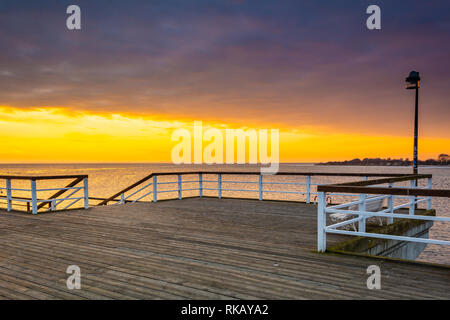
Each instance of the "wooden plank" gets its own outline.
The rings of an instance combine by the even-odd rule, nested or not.
[[[181,299],[185,298],[204,299],[309,299],[449,299],[450,269],[417,263],[403,263],[369,258],[315,253],[316,237],[316,207],[304,203],[230,199],[194,198],[183,200],[96,207],[92,209],[32,216],[15,213],[0,213],[0,239],[2,246],[0,253],[0,297],[24,299],[24,295],[38,299],[142,299],[146,298]],[[381,265],[383,290],[367,290],[366,285],[366,267],[371,264]],[[70,264],[79,264],[82,274],[82,290],[67,290],[65,268]],[[348,237],[330,235],[327,240],[332,244]]]

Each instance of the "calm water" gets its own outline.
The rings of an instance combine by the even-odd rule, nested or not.
[[[24,164],[18,165],[2,164],[0,168],[0,175],[42,175],[89,174],[90,196],[107,197],[124,188],[152,172],[167,172],[204,169],[205,170],[223,170],[232,171],[257,170],[256,167],[239,165],[227,166],[178,166],[170,164]],[[311,164],[282,164],[279,171],[302,172],[343,172],[354,173],[358,172],[377,173],[411,173],[411,167],[375,167],[315,166]],[[446,264],[450,264],[450,247],[432,245],[428,245],[417,260]],[[418,172],[433,174],[433,189],[450,189],[450,167],[421,167]],[[431,230],[430,238],[442,240],[450,240],[450,226],[436,221]],[[235,188],[244,189],[250,191],[237,193],[232,191],[224,192],[224,196],[256,197],[255,193],[251,191],[255,189],[254,185],[223,184],[223,188]],[[450,202],[448,198],[434,198],[433,206],[437,211],[437,216],[450,216]],[[351,181],[358,180],[358,178],[326,177],[314,177],[312,183],[327,183]],[[304,196],[272,193],[268,193],[264,198],[294,200],[304,200]],[[288,177],[281,177],[285,182],[304,182],[304,177]],[[292,186],[267,185],[267,190],[279,190],[285,188],[292,190]],[[249,180],[253,178],[256,182],[256,177],[245,177],[235,176],[232,180],[243,179]],[[203,188],[214,188],[217,184],[205,182]],[[171,190],[173,186],[163,184],[159,190]],[[175,181],[174,177],[164,177],[159,181]],[[46,182],[39,182],[38,188],[43,188],[49,186]],[[216,195],[217,191],[204,191],[205,195]],[[17,181],[13,187],[26,186],[21,182]],[[171,197],[171,193],[164,193],[161,197]],[[343,201],[339,197],[335,197],[333,201]],[[271,181],[271,177],[265,177],[265,181]],[[185,184],[183,188],[190,188],[189,184]],[[209,176],[205,176],[203,180],[208,180]],[[191,194],[187,192],[183,194],[187,196]],[[211,180],[217,179],[211,176]],[[276,181],[280,181],[279,177]]]

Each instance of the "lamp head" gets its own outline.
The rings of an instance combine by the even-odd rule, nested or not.
[[[406,89],[415,89],[419,87],[419,83],[420,79],[419,72],[415,71],[411,71],[409,75],[406,79],[407,84]]]

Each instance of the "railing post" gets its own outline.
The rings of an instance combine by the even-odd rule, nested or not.
[[[427,210],[431,210],[432,208],[432,198],[430,195],[427,200]],[[432,190],[432,178],[430,178],[432,177],[428,178],[428,189]]]
[[[180,173],[178,176],[178,197],[180,201],[182,198],[182,176]]]
[[[409,198],[410,202],[409,209],[409,215],[414,215],[415,213],[415,203],[416,197],[414,196],[410,196]],[[412,189],[415,189],[416,185],[416,180],[411,180],[410,184],[410,188]]]
[[[222,197],[222,174],[219,173],[218,176],[218,198],[221,199]]]
[[[360,212],[365,211],[366,211],[366,199],[367,195],[365,194],[361,194],[359,195],[359,199],[360,203],[358,205],[358,209]],[[366,217],[364,216],[360,215],[357,217],[361,218],[358,222],[358,231],[361,232],[366,232]]]
[[[36,184],[36,180],[32,179],[31,182],[31,194],[32,208],[32,212],[33,214],[37,214],[37,195]]]
[[[87,177],[83,179],[84,191],[84,208],[87,209],[89,208],[89,194],[88,183],[88,179]]]
[[[393,213],[394,197],[393,195],[389,195],[388,200],[388,205],[389,213]],[[391,217],[390,216],[387,220],[387,224],[392,224],[394,219]],[[393,183],[389,183],[389,188],[391,188],[395,185]]]
[[[203,195],[203,184],[202,173],[199,173],[199,197],[202,197]]]
[[[153,202],[157,202],[157,176],[153,176]]]
[[[258,184],[259,188],[258,187],[259,193],[259,200],[263,200],[263,177],[261,173],[259,176],[259,180]]]
[[[318,252],[324,252],[326,249],[326,234],[325,230],[326,224],[326,212],[325,214],[326,206],[326,196],[324,192],[319,192],[318,197],[318,207],[317,224],[318,248]]]
[[[311,181],[311,176],[307,176],[306,179],[306,203],[309,204],[310,202],[310,197]]]
[[[12,195],[11,184],[11,180],[9,179],[6,180],[7,204],[7,211],[11,211],[12,209]]]

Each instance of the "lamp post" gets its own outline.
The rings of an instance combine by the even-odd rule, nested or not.
[[[420,84],[420,79],[419,72],[411,71],[409,75],[406,79],[407,84],[406,89],[411,89],[409,90],[415,89],[415,108],[414,129],[414,142],[413,165],[413,174],[418,174],[418,96]]]

